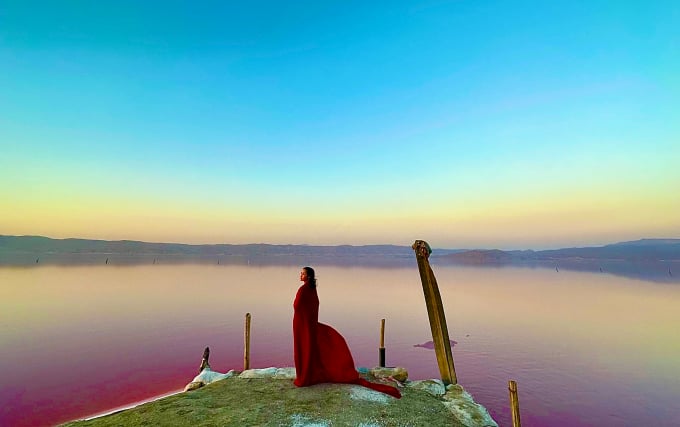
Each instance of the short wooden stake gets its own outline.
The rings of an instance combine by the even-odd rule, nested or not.
[[[206,347],[204,351],[201,363],[199,367],[199,374],[206,368],[210,369],[209,358],[209,356],[210,352],[209,347]]]
[[[244,370],[250,369],[250,336],[251,314],[246,312],[245,319],[244,345]]]
[[[513,427],[521,427],[520,415],[516,381],[510,380],[508,384],[510,400],[512,417]]]
[[[380,337],[379,358],[379,366],[381,367],[385,367],[385,352],[384,337],[385,323],[385,319],[381,319]]]

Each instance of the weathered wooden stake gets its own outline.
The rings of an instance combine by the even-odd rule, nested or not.
[[[412,246],[415,252],[421,279],[427,311],[433,339],[435,352],[439,368],[442,381],[446,384],[457,384],[457,380],[445,316],[442,302],[436,279],[428,261],[431,250],[427,242],[420,240],[416,240]]]
[[[204,350],[204,351],[201,363],[199,367],[199,374],[206,368],[210,369],[209,358],[210,351],[208,346]]]
[[[517,390],[517,385],[514,380],[510,380],[508,384],[510,400],[512,417],[513,427],[521,427],[520,415],[518,399]]]
[[[384,337],[385,323],[385,319],[381,319],[380,339],[379,356],[379,366],[381,367],[385,367],[385,352]]]
[[[251,314],[246,312],[245,319],[244,345],[244,370],[250,369],[250,336]]]

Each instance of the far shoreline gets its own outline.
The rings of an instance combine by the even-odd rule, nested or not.
[[[354,255],[337,256],[319,255],[206,255],[164,254],[76,253],[14,253],[0,252],[0,268],[37,268],[49,266],[60,267],[82,267],[91,266],[124,267],[197,265],[219,267],[239,266],[252,267],[297,267],[306,265],[343,267],[347,268],[412,269],[417,266],[415,257],[388,255],[360,256]],[[598,274],[608,274],[633,279],[663,283],[680,283],[680,260],[644,260],[568,258],[564,259],[493,259],[483,258],[463,259],[434,254],[429,258],[433,267],[483,268],[501,269],[510,268],[554,270],[556,274],[569,271]]]

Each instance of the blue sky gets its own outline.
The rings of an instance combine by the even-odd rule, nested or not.
[[[409,243],[421,237],[441,246],[545,247],[599,243],[643,237],[679,237],[680,199],[674,190],[680,182],[680,29],[680,6],[675,2],[355,2],[82,2],[3,2],[0,6],[0,176],[0,208],[10,213],[0,220],[0,234],[42,234],[51,236],[198,242],[345,243]]]

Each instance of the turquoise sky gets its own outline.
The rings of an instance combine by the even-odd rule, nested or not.
[[[277,2],[79,1],[57,2],[1,1],[0,14],[0,233],[200,243],[249,242],[333,244],[409,243],[424,238],[437,247],[538,248],[597,244],[648,237],[680,237],[680,2],[516,2],[444,1],[418,2]]]

